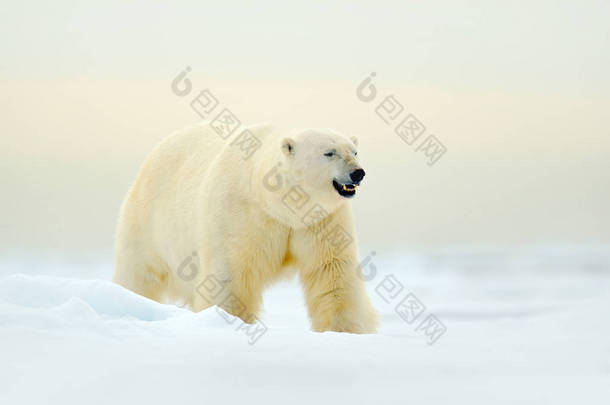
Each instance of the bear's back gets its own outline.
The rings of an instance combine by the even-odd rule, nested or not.
[[[273,126],[265,124],[241,127],[227,139],[223,139],[214,131],[209,122],[202,122],[175,132],[160,142],[147,157],[139,172],[138,176],[127,197],[139,207],[147,206],[148,210],[168,209],[173,210],[177,208],[172,203],[176,201],[193,202],[195,192],[206,175],[210,167],[225,148],[229,151],[237,148],[228,148],[233,140],[245,129],[251,131],[260,141],[263,149],[274,130]]]

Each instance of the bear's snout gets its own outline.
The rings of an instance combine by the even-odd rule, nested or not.
[[[350,173],[350,179],[355,183],[359,183],[364,177],[365,176],[365,172],[362,168],[358,168]]]

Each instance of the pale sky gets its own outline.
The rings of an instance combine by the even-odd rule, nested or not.
[[[398,2],[310,1],[297,6],[288,2],[187,2],[178,7],[172,2],[131,1],[90,3],[73,1],[0,3],[0,181],[4,189],[0,205],[0,244],[3,248],[26,247],[105,249],[111,247],[118,207],[146,154],[168,133],[198,120],[187,101],[171,93],[169,83],[186,66],[193,67],[191,78],[196,89],[210,88],[247,123],[270,121],[286,127],[332,127],[361,137],[360,153],[369,173],[354,204],[360,241],[368,246],[385,245],[404,246],[473,244],[610,243],[610,132],[607,118],[610,105],[610,2]],[[375,103],[364,104],[355,97],[356,86],[372,71],[381,96],[392,94],[448,147],[446,154],[433,168],[374,114]]]
[[[0,74],[9,77],[148,77],[165,78],[186,63],[215,76],[298,80],[357,77],[372,69],[381,69],[391,81],[455,88],[548,90],[584,94],[607,94],[610,89],[607,72],[610,68],[609,3],[605,1],[526,1],[504,2],[476,1],[408,1],[386,2],[346,1],[276,2],[205,2],[123,1],[85,2],[75,1],[45,2],[3,2],[0,6],[0,48],[3,52]]]

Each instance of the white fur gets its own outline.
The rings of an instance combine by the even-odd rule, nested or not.
[[[263,144],[250,158],[244,160],[244,152],[231,143],[237,133],[228,140],[221,139],[207,124],[203,123],[175,133],[162,142],[147,158],[121,209],[117,232],[114,281],[140,294],[158,301],[181,301],[197,311],[215,304],[251,323],[260,311],[263,290],[272,282],[297,271],[301,280],[313,329],[317,331],[331,330],[358,333],[373,333],[377,330],[378,319],[358,272],[358,256],[351,209],[347,199],[340,196],[332,186],[332,178],[344,181],[359,164],[355,155],[356,141],[331,130],[299,130],[283,133],[270,126],[257,126],[248,128]],[[330,212],[322,224],[340,225],[354,240],[340,252],[324,235],[327,228],[320,225],[307,226],[301,218],[316,204]],[[295,213],[281,201],[295,185],[309,195],[308,202]],[[220,280],[222,291],[217,297],[202,293],[202,282],[213,283]],[[178,270],[186,258],[193,261],[193,279],[179,276]],[[323,155],[330,149],[335,149],[338,155],[330,158]],[[231,295],[243,307],[238,310],[231,304]]]

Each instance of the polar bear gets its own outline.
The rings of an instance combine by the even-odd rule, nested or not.
[[[227,129],[212,122],[203,122],[172,134],[158,145],[145,161],[121,208],[116,237],[114,282],[148,298],[161,302],[180,302],[197,312],[215,304],[248,323],[254,323],[260,311],[264,289],[275,281],[298,272],[313,330],[358,333],[375,333],[378,326],[378,316],[369,299],[360,270],[350,201],[365,174],[357,158],[357,139],[328,129],[315,129],[284,131],[270,125],[249,126],[228,135]]]

